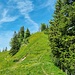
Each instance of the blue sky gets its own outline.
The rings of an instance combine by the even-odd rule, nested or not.
[[[26,28],[24,29],[29,28],[32,33],[38,31],[41,23],[45,23],[48,24],[50,19],[52,19],[52,16],[54,11],[54,7],[56,0],[0,0],[0,49],[2,49],[6,47],[8,47],[9,50],[10,48],[9,43],[14,31],[18,31],[22,25],[23,26]]]

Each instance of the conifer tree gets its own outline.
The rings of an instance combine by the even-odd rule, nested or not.
[[[41,31],[47,30],[46,29],[46,25],[47,24],[43,23],[41,25]]]
[[[30,36],[30,32],[28,28],[27,29],[25,33],[25,38],[28,38]]]
[[[7,51],[7,47],[6,46],[5,51]]]
[[[54,13],[54,19],[50,21],[50,31],[49,38],[51,45],[50,43],[51,48],[54,61],[54,63],[62,69],[62,70],[67,72],[67,75],[75,75],[75,64],[74,66],[75,60],[74,61],[75,53],[75,1],[71,0],[57,0],[56,9]]]
[[[10,53],[11,55],[15,55],[19,50],[20,46],[20,43],[17,37],[17,34],[15,30],[13,38],[11,39],[10,46],[11,46]]]
[[[20,41],[22,42],[24,38],[24,26],[23,25],[20,29],[20,32],[17,34],[20,34]]]

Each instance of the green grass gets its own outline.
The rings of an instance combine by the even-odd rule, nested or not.
[[[25,44],[22,45],[19,51],[15,56],[11,57],[9,54],[9,52],[4,52],[0,53],[0,75],[64,75],[66,74],[59,69],[59,68],[54,65],[52,61],[50,56],[51,52],[49,45],[48,36],[46,35],[42,32],[38,32],[38,33],[33,34],[27,39],[29,39],[29,43],[27,45]],[[17,62],[14,62],[12,61],[17,60]],[[25,59],[23,58],[26,57]],[[24,59],[23,61],[21,60]]]

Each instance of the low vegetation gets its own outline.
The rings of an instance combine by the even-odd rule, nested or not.
[[[0,75],[9,75],[7,74],[12,75],[65,75],[65,73],[53,64],[52,60],[51,59],[51,51],[49,46],[48,35],[47,35],[42,32],[38,32],[38,33],[33,34],[28,38],[29,42],[30,43],[24,44],[22,44],[19,51],[13,56],[11,56],[9,55],[9,51],[7,52],[1,52],[0,55],[0,62],[1,60],[0,65]]]
[[[20,28],[20,31],[18,33],[14,32],[13,38],[12,38],[10,43],[11,47],[10,51],[7,51],[7,47],[3,52],[0,52],[0,75],[75,75],[75,0],[57,0],[54,13],[53,18],[49,23],[50,23],[50,27],[45,24],[46,23],[42,23],[40,29],[41,32],[33,33],[35,34],[30,34],[30,32],[28,28],[25,32],[24,27],[24,26]]]

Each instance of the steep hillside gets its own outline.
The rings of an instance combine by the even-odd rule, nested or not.
[[[27,44],[23,44],[20,49],[18,53],[14,56],[13,57],[8,54],[10,52],[4,52],[0,53],[0,75],[65,75],[65,73],[63,72],[53,64],[51,59],[50,56],[50,49],[49,45],[48,36],[46,35],[42,32],[43,33],[39,32],[38,33],[32,34],[33,35],[28,38],[29,39],[29,43]]]

